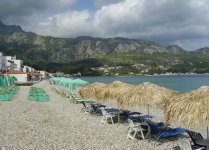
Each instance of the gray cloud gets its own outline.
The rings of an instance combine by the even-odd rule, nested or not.
[[[32,17],[37,16],[41,17],[57,11],[62,8],[72,4],[75,0],[14,0],[1,0],[0,3],[0,19],[7,23],[17,23],[22,24],[27,23],[28,19]]]
[[[183,40],[179,40],[172,42],[169,43],[171,44],[175,44],[180,46],[186,49],[187,50],[195,50],[205,47],[209,47],[209,38],[193,38],[195,39]]]
[[[38,23],[36,27],[34,27],[34,31],[37,33],[44,35],[49,35],[61,37],[76,37],[82,35],[90,35],[94,36],[95,34],[94,35],[92,34],[95,29],[94,28],[92,25],[92,22],[90,14],[87,10],[83,10],[85,11],[69,11],[62,13],[57,14],[50,17],[46,18]]]
[[[40,0],[32,1],[25,0],[17,1],[5,0],[1,0],[0,11],[0,16],[3,20],[4,19],[12,17],[14,18],[17,17],[22,17],[30,15],[37,12],[41,10],[43,10],[47,8],[47,1]]]
[[[18,23],[23,26],[25,30],[29,31],[30,30],[39,34],[64,37],[74,37],[82,35],[98,36],[103,37],[112,37],[119,36],[131,38],[137,38],[156,41],[161,43],[178,44],[186,49],[191,50],[197,47],[209,46],[209,5],[208,0],[131,0],[94,0],[95,5],[97,6],[97,10],[94,12],[88,9],[80,11],[73,10],[73,3],[77,0],[37,0],[35,1],[21,0],[17,3],[10,4],[7,0],[0,0],[0,18],[2,18],[8,22]]]
[[[125,1],[123,0],[94,0],[94,3],[97,8],[101,8],[100,7],[112,4],[118,3],[122,1]]]
[[[116,4],[110,5],[106,7],[101,8],[101,10],[97,11],[96,18],[96,25],[104,29],[103,34],[106,36],[123,36],[133,38],[138,38],[152,40],[164,43],[166,42],[168,43],[172,41],[175,43],[175,41],[179,41],[192,40],[201,38],[205,38],[209,39],[209,34],[207,34],[209,31],[208,25],[209,25],[209,15],[205,15],[209,13],[209,3],[205,0],[196,1],[194,0],[160,0],[156,1],[150,0],[142,0],[138,1],[132,0],[125,0],[127,1]]]

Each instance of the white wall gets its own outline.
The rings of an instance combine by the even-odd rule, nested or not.
[[[28,75],[26,74],[10,74],[10,75],[15,77],[16,78],[18,82],[27,82],[28,80]]]
[[[21,60],[17,60],[15,55],[14,57],[11,56],[5,56],[6,60],[6,66],[11,69],[12,68],[14,68],[16,70],[21,70],[22,68],[21,67],[23,63],[23,61]],[[16,66],[11,66],[11,63],[8,61],[13,61]]]
[[[35,69],[31,67],[27,66],[24,65],[22,69],[22,71],[26,73],[27,71],[27,73],[29,72],[32,73],[30,72],[35,72]]]
[[[6,70],[6,59],[3,54],[3,53],[0,52],[0,70]]]
[[[46,71],[39,71],[43,78],[45,78],[47,73]]]
[[[21,70],[21,65],[22,67],[23,61],[21,60],[14,60],[14,63],[18,66],[16,68],[17,70]]]

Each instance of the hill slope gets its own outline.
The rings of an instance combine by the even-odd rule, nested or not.
[[[0,22],[0,34],[9,35],[10,35],[16,32],[24,32],[20,26],[14,25],[5,25],[1,20]]]
[[[199,62],[208,58],[208,56],[205,56],[201,50],[193,53],[188,52],[180,47],[176,45],[163,46],[159,44],[150,41],[130,39],[117,37],[115,38],[97,38],[85,36],[74,38],[58,38],[47,36],[41,36],[34,33],[26,32],[23,31],[20,26],[12,25],[6,25],[0,22],[0,51],[7,55],[17,55],[18,58],[22,59],[25,63],[33,66],[39,69],[43,69],[51,72],[58,71],[63,71],[67,73],[74,73],[79,71],[83,73],[92,72],[91,68],[94,68],[108,64],[110,66],[122,65],[129,66],[131,69],[133,65],[143,64],[147,69],[152,70],[159,72],[159,67],[166,71],[173,71],[172,68],[176,65],[188,63],[193,64]],[[137,73],[141,73],[139,68]],[[189,70],[186,71],[192,71],[191,69]],[[195,59],[191,58],[195,57]],[[194,63],[193,61],[197,61]]]

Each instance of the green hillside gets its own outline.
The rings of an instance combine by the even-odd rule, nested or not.
[[[45,70],[49,72],[56,72],[60,71],[66,73],[75,73],[80,72],[84,75],[125,75],[165,73],[169,72],[176,73],[209,73],[209,47],[202,48],[193,52],[189,52],[185,50],[177,45],[172,45],[164,46],[154,42],[137,39],[130,39],[118,37],[112,38],[97,38],[86,36],[82,36],[75,38],[58,38],[47,36],[41,36],[34,33],[23,31],[20,26],[14,25],[5,25],[0,20],[0,52],[2,52],[6,55],[16,55],[18,58],[23,60],[26,65],[29,65],[39,70]]]
[[[100,61],[110,66],[122,66],[121,70],[117,70],[113,72],[115,73],[117,72],[120,74],[127,74],[131,72],[138,74],[144,74],[165,73],[169,72],[176,73],[208,73],[209,71],[209,54],[204,55],[200,53],[189,52],[184,54],[158,53],[148,54],[143,52],[135,51],[133,52],[115,54],[103,56],[99,58]],[[145,70],[148,69],[147,73],[142,71]]]

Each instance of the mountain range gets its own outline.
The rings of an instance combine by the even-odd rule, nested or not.
[[[159,70],[167,72],[169,71],[174,72],[208,72],[209,48],[207,47],[190,52],[185,50],[177,45],[172,45],[164,46],[154,42],[150,41],[117,37],[113,38],[97,38],[86,36],[82,36],[75,38],[60,38],[48,36],[43,36],[30,32],[25,32],[19,25],[7,25],[0,21],[0,51],[7,55],[15,55],[27,64],[39,69],[43,69],[51,72],[62,71],[66,73],[72,73],[81,72],[85,74],[88,72],[92,74],[91,68],[97,68],[105,65],[112,66],[121,66],[126,69],[129,68],[126,72],[120,71],[120,74],[126,74],[131,71],[137,72],[139,74],[144,69],[153,70],[149,73],[158,73]],[[183,71],[177,68],[183,65],[190,65],[184,68],[190,68]],[[144,68],[142,67],[136,71],[136,66],[133,70],[133,65],[138,66],[147,66]],[[93,75],[97,71],[98,74],[98,69],[93,69]],[[118,72],[113,70],[112,70],[112,72]],[[207,65],[205,66],[199,64],[201,64]]]

